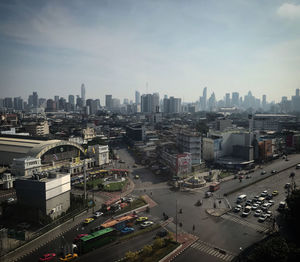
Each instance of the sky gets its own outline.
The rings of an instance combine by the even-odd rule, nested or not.
[[[268,95],[266,100],[279,102],[282,96],[291,97],[300,86],[300,0],[283,1],[279,0],[122,0],[48,0],[0,0],[0,97],[19,96],[26,98],[34,91],[38,92],[39,97],[52,98],[56,95],[66,97],[70,94],[79,95],[81,83],[86,85],[86,98],[100,98],[103,105],[105,94],[111,94],[116,98],[128,98],[134,100],[134,93],[137,89],[141,94],[159,92],[161,97],[165,95],[179,97],[185,102],[197,101],[202,94],[203,88],[207,87],[208,98],[213,91],[218,99],[222,99],[226,93],[239,92],[243,97],[250,89],[253,95],[259,98],[264,94]]]

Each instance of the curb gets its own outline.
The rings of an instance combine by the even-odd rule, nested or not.
[[[182,247],[182,245],[181,243],[178,247],[164,257],[157,262],[163,262],[175,253]]]
[[[219,217],[228,212],[230,209],[222,209],[222,211],[218,212],[218,210],[212,209],[206,209],[206,213],[212,216]]]
[[[257,183],[266,179],[270,177],[278,174],[292,168],[296,166],[298,164],[295,164],[291,166],[283,169],[279,171],[276,173],[267,175],[260,178],[247,184],[242,186],[229,191],[224,193],[224,194],[222,195],[227,196],[240,190],[247,187]]]

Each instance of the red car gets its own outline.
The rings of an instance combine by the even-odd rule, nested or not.
[[[80,238],[88,235],[89,234],[80,234],[75,237],[73,242],[77,242]]]
[[[56,254],[54,253],[47,253],[49,254],[45,254],[38,260],[41,261],[50,261],[56,257]]]

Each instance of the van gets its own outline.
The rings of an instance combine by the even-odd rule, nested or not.
[[[247,196],[244,194],[239,196],[238,195],[237,202],[238,203],[240,203],[246,200]]]

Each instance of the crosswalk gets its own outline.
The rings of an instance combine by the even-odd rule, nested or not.
[[[227,214],[229,213],[222,215],[221,217],[224,219],[230,220],[237,223],[244,225],[253,229],[259,232],[266,233],[270,230],[266,227],[256,224],[250,222],[244,219],[242,219],[232,214]]]
[[[226,261],[230,261],[236,256],[232,253],[219,248],[213,246],[207,243],[200,240],[199,240],[195,242],[190,246],[190,247],[206,253],[212,256],[218,257],[220,259]]]

